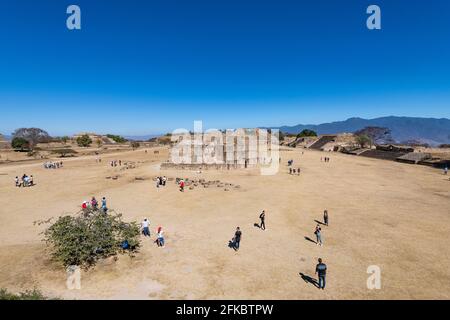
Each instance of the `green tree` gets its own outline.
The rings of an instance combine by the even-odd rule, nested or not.
[[[124,241],[128,242],[130,255],[136,251],[140,244],[139,240],[140,230],[139,225],[135,222],[126,223],[122,221],[122,214],[116,214],[113,210],[109,210],[107,215],[100,210],[87,209],[74,216],[70,215],[62,216],[44,232],[44,240],[47,244],[54,260],[59,262],[66,267],[73,265],[87,268],[95,264],[96,260],[116,255],[121,252],[123,252],[122,245]]]
[[[86,134],[84,134],[76,139],[77,143],[80,147],[89,147],[92,143],[92,139]]]
[[[18,150],[22,151],[29,150],[30,148],[29,142],[24,138],[20,137],[15,137],[14,139],[13,137],[11,144],[12,148]]]
[[[372,145],[372,141],[369,136],[368,136],[364,134],[359,134],[361,135],[356,135],[356,142],[361,146],[359,147],[364,148],[368,145]]]
[[[62,149],[58,149],[52,150],[52,153],[57,154],[62,158],[70,156],[72,156],[77,153],[75,150],[68,148],[64,148]]]
[[[297,138],[306,137],[316,137],[317,135],[318,134],[314,131],[309,129],[305,129],[301,131],[297,136]]]
[[[126,141],[128,140],[123,137],[118,135],[108,134],[106,136],[111,139],[117,143],[123,143],[128,142]]]

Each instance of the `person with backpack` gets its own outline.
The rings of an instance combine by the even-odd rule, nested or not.
[[[321,258],[319,258],[318,261],[319,262],[316,266],[316,269],[315,274],[318,274],[318,281],[319,289],[325,290],[326,280],[326,274],[327,268],[326,264],[323,263]]]

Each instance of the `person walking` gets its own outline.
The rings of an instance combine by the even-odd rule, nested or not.
[[[149,222],[147,218],[145,218],[142,223],[142,231],[145,237],[146,236],[152,236],[150,235],[149,226]]]
[[[157,238],[157,243],[159,247],[163,248],[165,245],[163,231],[161,225],[158,229]]]
[[[234,248],[237,252],[238,251],[240,247],[240,243],[242,235],[242,233],[239,227],[237,227],[236,230],[234,238]]]
[[[325,265],[320,257],[318,260],[318,264],[316,265],[316,269],[315,274],[318,274],[318,279],[319,289],[325,290],[326,280],[326,274],[327,268],[326,263]]]
[[[259,217],[261,222],[260,223],[260,227],[262,230],[266,230],[265,221],[265,210],[263,210]]]
[[[324,215],[323,217],[324,223],[327,227],[328,225],[328,220],[329,222],[328,217],[328,211],[326,210],[324,210]]]
[[[316,244],[322,246],[323,244],[322,242],[321,229],[319,225],[317,225],[314,233],[316,236]]]

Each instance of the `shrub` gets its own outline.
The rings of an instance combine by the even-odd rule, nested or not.
[[[136,141],[134,141],[131,143],[131,147],[134,149],[136,149],[140,147],[140,143]]]
[[[89,147],[92,143],[92,139],[88,136],[90,135],[84,134],[76,139],[77,143],[80,147]]]
[[[54,260],[66,267],[73,265],[87,268],[95,263],[99,259],[105,258],[116,255],[120,252],[124,252],[122,245],[124,241],[128,241],[129,247],[128,252],[131,254],[136,251],[139,246],[139,238],[140,230],[139,225],[135,222],[126,223],[122,221],[122,215],[110,210],[107,215],[99,210],[88,209],[74,216],[62,216],[44,232],[44,240],[47,244]]]
[[[27,291],[16,294],[10,293],[7,289],[1,288],[0,291],[0,300],[47,300],[48,298],[43,295],[40,291],[35,289],[33,290],[27,290]]]

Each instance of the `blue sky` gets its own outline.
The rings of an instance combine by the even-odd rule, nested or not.
[[[36,126],[47,130],[54,135],[71,134],[82,131],[135,135],[165,132],[180,128],[192,129],[194,120],[203,120],[205,129],[289,125],[334,121],[356,116],[369,118],[391,115],[450,118],[450,0],[370,0],[290,0],[177,0],[1,0],[0,5],[0,133],[9,134],[17,127]],[[80,5],[82,13],[82,31],[69,31],[66,27],[66,7],[71,4]],[[366,28],[366,7],[371,4],[380,5],[382,12],[382,30],[370,31]]]

